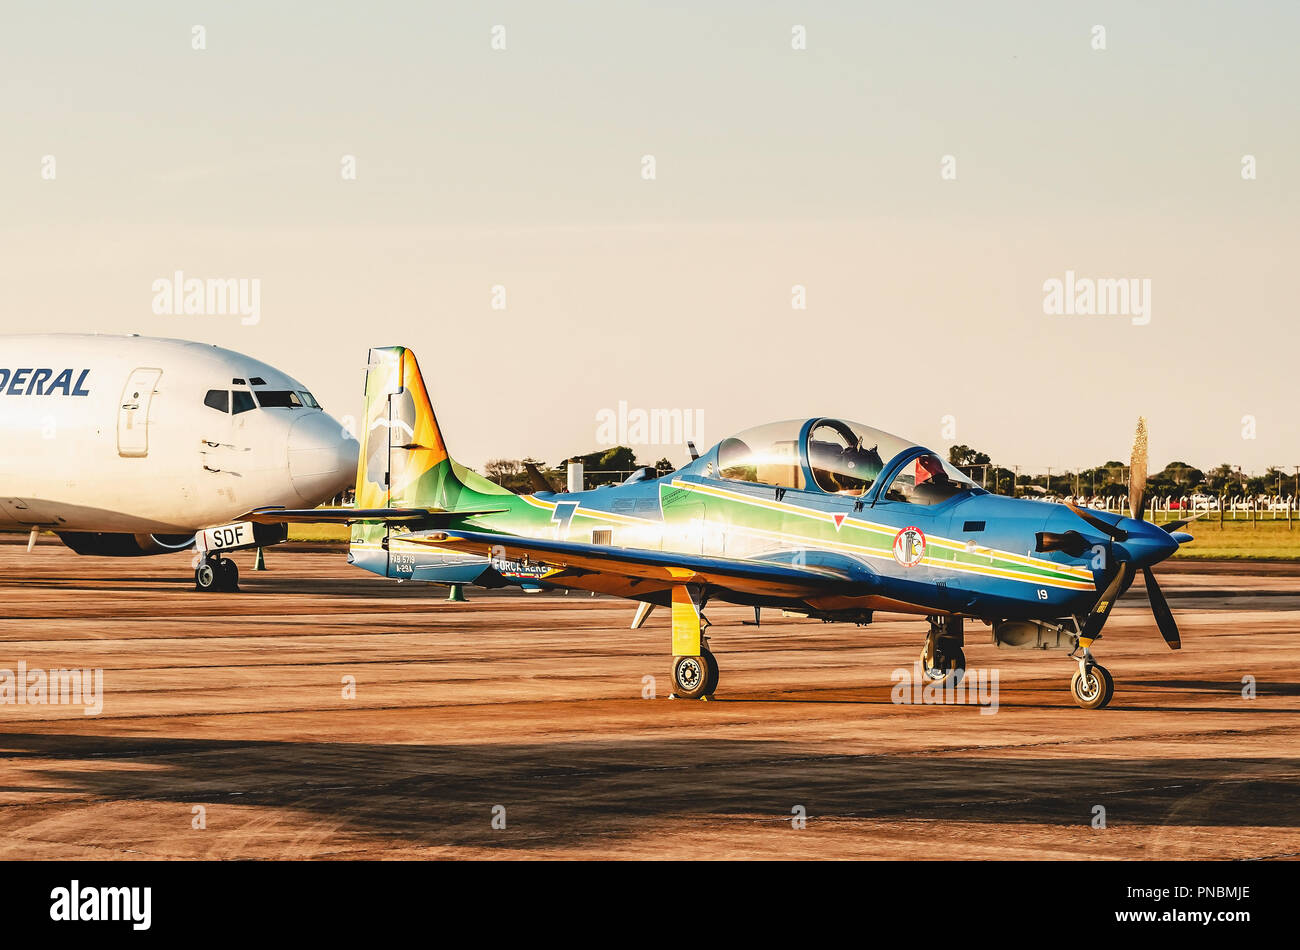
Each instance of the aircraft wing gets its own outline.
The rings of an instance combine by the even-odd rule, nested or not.
[[[541,579],[557,584],[567,578],[581,578],[584,582],[571,585],[631,597],[681,584],[702,584],[759,595],[803,595],[863,591],[864,580],[831,567],[691,555],[461,530],[446,530],[427,535],[397,535],[402,542],[514,560],[526,557],[555,568]]]
[[[434,521],[456,517],[501,513],[507,510],[503,508],[482,508],[455,510],[435,508],[380,508],[324,507],[309,509],[289,509],[278,507],[263,507],[252,510],[236,520],[265,524],[296,523],[335,523],[374,522],[397,523]]]

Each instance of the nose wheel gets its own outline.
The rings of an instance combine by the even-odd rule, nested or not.
[[[238,568],[234,561],[228,558],[212,557],[203,559],[195,570],[195,588],[201,592],[216,591],[238,591]]]
[[[1079,668],[1073,675],[1070,688],[1074,700],[1081,708],[1092,709],[1104,708],[1110,703],[1114,692],[1114,681],[1108,670],[1099,664],[1081,661]]]

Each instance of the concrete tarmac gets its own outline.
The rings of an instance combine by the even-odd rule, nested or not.
[[[0,858],[882,858],[1296,858],[1300,850],[1300,565],[1166,563],[1156,570],[1182,629],[1184,648],[1171,653],[1159,638],[1139,583],[1117,607],[1095,652],[1118,682],[1112,707],[1094,713],[1075,707],[1067,689],[1073,665],[1060,654],[996,650],[983,624],[968,625],[966,654],[972,677],[997,675],[997,706],[895,704],[893,673],[910,674],[926,629],[922,620],[882,616],[869,628],[765,616],[756,628],[748,608],[709,606],[711,643],[723,671],[715,702],[670,701],[668,611],[659,610],[640,631],[628,630],[634,604],[584,595],[469,592],[469,603],[447,604],[445,589],[389,582],[347,566],[342,549],[278,547],[267,551],[268,573],[252,573],[252,554],[240,552],[242,594],[197,594],[186,555],[133,559],[81,558],[47,538],[31,554],[13,537],[0,545],[0,669],[103,669],[102,712],[51,704],[0,704]]]

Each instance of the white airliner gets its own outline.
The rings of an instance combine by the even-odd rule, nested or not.
[[[336,420],[324,412],[304,385],[266,363],[208,344],[137,336],[44,334],[0,337],[0,530],[29,530],[33,545],[40,530],[50,529],[78,554],[125,556],[198,549],[195,583],[200,590],[237,588],[235,562],[220,556],[223,550],[284,540],[284,526],[262,526],[238,520],[240,514],[265,505],[316,506],[354,483],[359,446]]]

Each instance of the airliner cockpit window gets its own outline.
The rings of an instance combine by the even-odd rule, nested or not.
[[[317,409],[322,408],[309,391],[299,391],[297,394],[301,400],[303,405],[308,408]]]
[[[206,393],[204,400],[204,405],[217,410],[223,413],[229,413],[229,392],[226,390],[211,390]]]
[[[243,390],[235,390],[232,392],[233,414],[238,414],[252,410],[257,407],[252,395],[249,391]]]
[[[922,505],[935,505],[977,486],[958,470],[933,454],[923,454],[906,463],[895,477],[884,496],[886,500],[899,501]]]
[[[869,427],[836,419],[818,419],[809,431],[806,449],[810,468],[817,486],[827,493],[861,495],[871,487],[887,462],[910,445],[907,441]]]
[[[804,486],[798,446],[798,436],[803,424],[803,420],[792,420],[755,427],[726,440],[718,447],[718,476],[727,479],[800,489]]]
[[[302,403],[297,393],[292,391],[257,390],[258,402],[262,408],[302,408]]]

